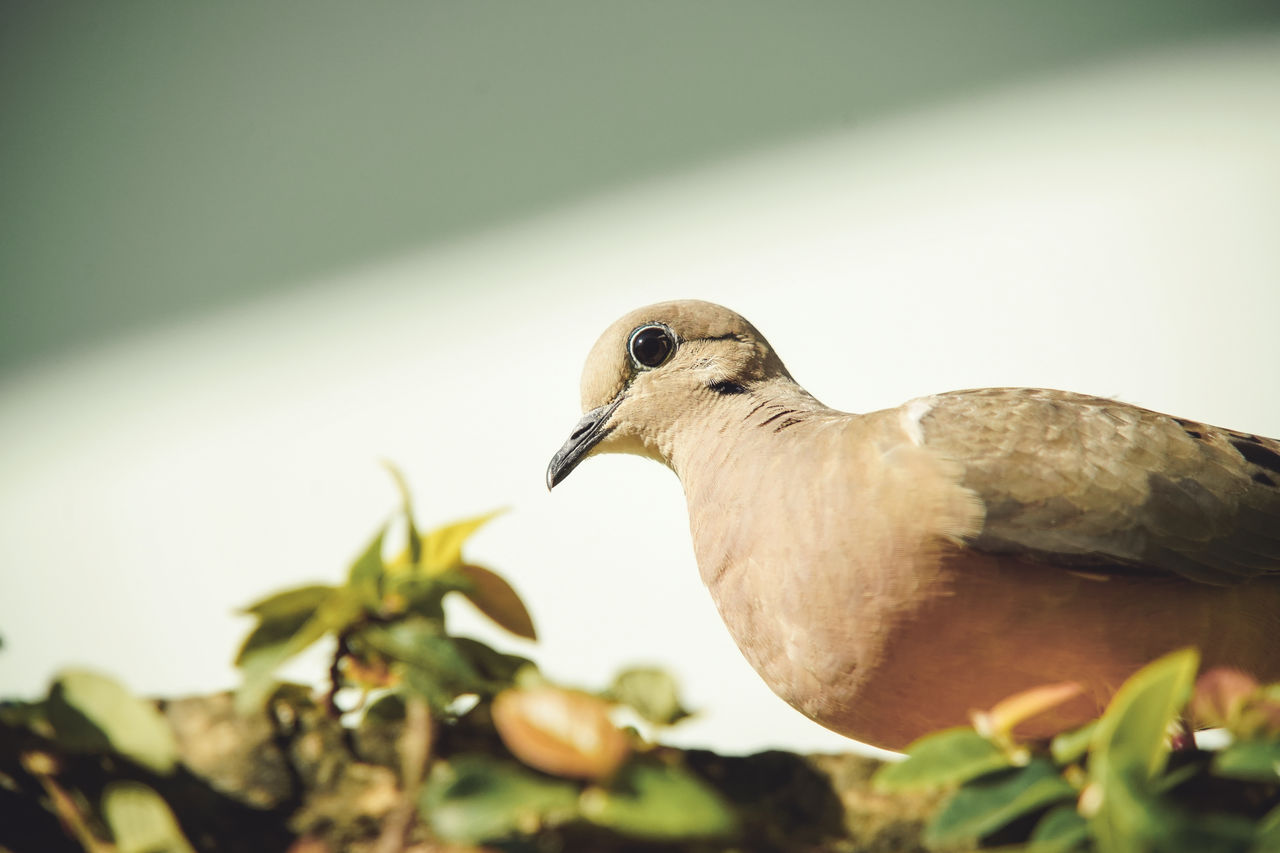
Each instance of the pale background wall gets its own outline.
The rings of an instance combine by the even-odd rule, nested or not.
[[[335,579],[396,501],[379,458],[403,467],[428,525],[504,505],[513,510],[476,536],[472,556],[508,574],[527,598],[544,639],[535,649],[489,634],[567,681],[601,687],[621,664],[654,661],[677,672],[700,716],[673,737],[732,750],[844,746],[773,699],[734,650],[695,574],[677,480],[654,463],[614,456],[590,461],[548,497],[541,471],[577,417],[577,373],[595,335],[624,310],[659,299],[694,296],[733,305],[766,332],[796,376],[826,403],[862,412],[936,390],[1023,383],[1100,393],[1223,425],[1280,436],[1280,335],[1280,30],[1268,4],[1082,3],[1030,10],[1021,4],[717,4],[550,4],[389,5],[384,16],[319,5],[309,14],[231,5],[212,12],[135,3],[128,11],[12,12],[0,33],[0,283],[0,695],[36,695],[59,665],[87,664],[118,674],[137,690],[172,693],[231,685],[230,655],[247,626],[232,610],[283,584]],[[479,634],[484,627],[459,607],[458,622]]]

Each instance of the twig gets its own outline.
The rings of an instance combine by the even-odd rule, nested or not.
[[[55,812],[66,831],[73,835],[87,853],[116,853],[117,848],[115,844],[98,839],[89,828],[86,820],[70,794],[58,784],[54,776],[56,772],[56,763],[52,756],[45,753],[34,752],[22,754],[21,759],[23,767],[37,779],[51,800]]]
[[[418,792],[430,762],[435,736],[435,724],[427,702],[422,697],[412,696],[407,699],[405,727],[401,750],[402,801],[385,817],[382,832],[371,853],[399,853],[403,851],[416,813],[416,803]]]
[[[332,717],[341,717],[341,711],[338,707],[336,697],[340,689],[342,676],[341,669],[341,661],[351,653],[348,641],[349,632],[345,631],[337,635],[337,645],[329,669],[330,688],[327,692],[325,698],[325,707],[328,714]]]

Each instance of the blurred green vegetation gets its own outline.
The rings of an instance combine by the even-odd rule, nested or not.
[[[502,850],[953,850],[1017,843],[1032,851],[1242,852],[1280,850],[1280,685],[1262,686],[1240,671],[1213,668],[1196,679],[1199,655],[1188,648],[1151,663],[1123,684],[1100,719],[1045,743],[1019,739],[1018,726],[1080,693],[1075,684],[1051,684],[1019,694],[974,715],[974,725],[932,733],[908,748],[906,761],[883,765],[866,758],[765,753],[739,759],[661,746],[653,735],[689,716],[671,676],[650,666],[623,670],[603,691],[555,684],[531,660],[449,631],[444,600],[461,595],[513,636],[535,639],[534,621],[512,586],[497,573],[464,560],[463,544],[492,514],[421,532],[414,521],[409,493],[397,473],[403,505],[353,561],[342,584],[309,584],[272,594],[244,611],[256,621],[235,658],[244,678],[237,693],[154,702],[137,698],[110,677],[76,668],[59,673],[45,699],[0,704],[0,849],[140,853],[270,849],[301,851]],[[319,690],[277,682],[278,667],[319,641],[332,645],[328,683]],[[1185,721],[1224,729],[1231,741],[1217,752],[1196,749]],[[389,534],[405,543],[387,558]]]
[[[992,845],[1017,843],[1036,853],[1159,851],[1181,853],[1270,851],[1280,849],[1280,685],[1261,686],[1248,676],[1232,669],[1211,669],[1196,680],[1199,657],[1194,649],[1180,650],[1150,664],[1130,678],[1115,695],[1102,717],[1078,730],[1062,733],[1047,744],[1021,743],[1014,734],[1018,724],[1078,694],[1076,685],[1049,685],[1006,700],[988,713],[975,715],[975,728],[954,728],[926,736],[908,748],[906,761],[881,768],[875,782],[883,792],[951,788],[953,793],[930,822],[922,837],[931,848],[946,849],[982,842]],[[1186,722],[1222,728],[1231,740],[1220,752],[1197,750]]]
[[[1145,0],[1028,4],[989,0],[947,5],[916,0],[893,3],[646,2],[442,3],[173,4],[150,1],[122,5],[7,3],[0,28],[0,373],[44,356],[493,225],[606,189],[812,133],[854,127],[883,115],[980,89],[1181,42],[1273,29],[1280,24],[1280,4],[1242,0]]]
[[[552,684],[530,660],[448,630],[444,600],[459,594],[514,637],[535,640],[534,622],[513,587],[498,574],[463,559],[464,542],[495,514],[468,519],[423,533],[414,521],[409,493],[395,470],[403,505],[353,561],[342,584],[308,584],[269,595],[244,610],[255,622],[235,657],[244,679],[236,694],[154,703],[138,698],[108,676],[75,668],[58,673],[46,699],[0,703],[0,811],[25,816],[0,827],[0,849],[83,850],[90,853],[266,849],[293,839],[306,850],[404,850],[410,843],[495,844],[522,850],[536,838],[568,850],[580,841],[600,850],[629,849],[633,842],[714,842],[718,848],[739,836],[745,821],[760,821],[759,798],[774,792],[755,790],[743,804],[740,779],[722,791],[695,767],[696,754],[660,747],[638,730],[657,731],[688,716],[671,676],[652,667],[625,669],[602,691]],[[276,672],[286,662],[322,640],[333,645],[329,678],[318,703],[306,687],[279,683]],[[394,557],[386,558],[389,528],[405,541]],[[831,828],[817,824],[800,832],[807,837]],[[625,708],[635,722],[623,726],[616,719]]]

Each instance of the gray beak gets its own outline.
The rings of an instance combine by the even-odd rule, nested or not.
[[[585,414],[575,427],[569,438],[551,459],[546,474],[546,483],[549,491],[564,480],[585,457],[593,447],[606,437],[613,429],[608,423],[613,413],[623,400],[620,396],[610,403],[592,410]]]

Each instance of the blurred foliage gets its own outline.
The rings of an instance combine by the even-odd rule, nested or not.
[[[43,804],[67,832],[88,853],[151,853],[156,850],[189,853],[193,850],[167,803],[151,785],[132,780],[111,782],[90,792],[65,785],[68,769],[88,760],[103,760],[110,766],[133,767],[141,777],[156,780],[174,775],[179,761],[178,745],[172,727],[153,703],[137,698],[115,680],[100,674],[82,670],[67,670],[54,677],[48,697],[38,702],[6,702],[0,706],[0,756],[16,751],[16,765],[37,784],[44,796]],[[3,763],[0,779],[10,789],[21,788]],[[0,849],[6,849],[4,824],[0,821]],[[88,804],[93,798],[101,803],[97,811]]]
[[[413,839],[460,844],[512,844],[550,831],[586,833],[608,840],[732,839],[740,826],[736,810],[713,785],[687,767],[682,752],[658,747],[614,720],[622,707],[657,729],[688,716],[672,677],[652,667],[622,671],[606,690],[594,692],[551,684],[528,659],[448,631],[444,599],[456,594],[515,637],[533,641],[537,635],[527,608],[510,584],[497,573],[464,560],[464,544],[496,512],[422,532],[413,517],[411,498],[394,470],[403,505],[352,562],[341,584],[307,584],[270,595],[244,609],[255,622],[234,659],[244,678],[229,708],[200,707],[196,734],[184,733],[192,716],[167,718],[162,705],[136,698],[111,678],[91,672],[67,671],[56,678],[46,699],[0,705],[1,746],[22,756],[21,773],[43,785],[44,803],[83,850],[136,851],[213,849],[207,839],[184,833],[182,804],[172,809],[158,790],[169,790],[171,778],[194,770],[255,805],[290,806],[292,781],[310,790],[302,809],[294,801],[290,829],[305,839],[335,820],[337,811],[374,825],[379,849],[396,850]],[[320,706],[311,704],[304,689],[278,683],[276,672],[288,661],[320,641],[334,645]],[[289,743],[272,761],[285,764],[287,774],[232,767],[220,756],[201,758],[200,745],[231,730],[242,741],[237,758],[244,767]],[[68,774],[67,756],[93,757],[105,782],[76,787]],[[399,772],[388,776],[373,765],[340,762],[349,738],[359,741],[359,750]],[[391,530],[402,532],[403,546],[387,555]],[[135,769],[118,778],[112,772],[120,761]]]
[[[402,505],[352,562],[341,584],[312,584],[277,592],[245,608],[254,623],[235,658],[244,678],[236,693],[157,702],[139,699],[110,677],[80,670],[63,671],[44,699],[0,705],[0,849],[132,853],[286,849],[293,853],[502,850],[912,850],[1019,844],[1033,851],[1256,851],[1280,849],[1280,687],[1262,687],[1241,672],[1211,669],[1192,688],[1199,658],[1189,649],[1154,662],[1123,685],[1101,719],[1042,744],[1021,741],[1018,725],[1078,695],[1075,684],[1045,685],[974,714],[974,727],[941,731],[913,743],[904,762],[885,765],[851,756],[801,757],[779,752],[736,758],[660,746],[652,737],[689,716],[672,676],[651,666],[626,669],[601,691],[555,684],[529,660],[448,630],[445,599],[460,596],[516,638],[537,637],[528,609],[505,578],[464,558],[465,542],[493,513],[423,532],[414,521],[409,493],[394,470]],[[277,682],[280,665],[320,641],[332,644],[328,681],[320,690]],[[1229,732],[1231,744],[1215,753],[1170,746],[1189,735],[1175,726],[1183,717]]]
[[[907,748],[907,760],[881,768],[874,781],[883,792],[950,787],[952,794],[925,829],[924,842],[937,849],[969,844],[1022,844],[1036,853],[1158,851],[1175,852],[1280,850],[1280,686],[1261,687],[1251,677],[1230,669],[1212,669],[1195,681],[1199,654],[1189,648],[1160,658],[1134,675],[1121,687],[1100,719],[1045,743],[1021,743],[1013,733],[1020,723],[1077,695],[1075,685],[1051,685],[1012,697],[988,712],[975,714],[975,728],[954,728],[926,736]],[[1224,729],[1231,743],[1218,753],[1196,749],[1185,721]]]
[[[443,600],[458,593],[503,629],[530,641],[537,636],[528,610],[510,584],[497,573],[463,560],[463,543],[497,513],[460,521],[423,534],[416,526],[409,491],[393,469],[401,494],[406,544],[393,559],[383,558],[387,527],[379,531],[350,568],[344,585],[310,585],[277,593],[246,608],[258,621],[235,659],[245,676],[237,700],[243,712],[261,705],[270,696],[277,667],[325,636],[337,638],[328,703],[336,710],[339,691],[354,687],[359,711],[376,692],[381,709],[404,709],[406,722],[416,703],[427,710],[417,718],[428,729],[453,723],[466,714],[486,717],[515,762],[480,754],[440,760],[429,752],[437,733],[419,730],[423,766],[405,772],[408,793],[437,838],[462,844],[492,841],[581,820],[627,836],[675,838],[725,837],[735,830],[734,814],[713,789],[674,762],[655,762],[642,756],[648,745],[612,721],[614,707],[627,703],[651,723],[666,724],[684,716],[671,677],[649,668],[620,674],[611,690],[596,694],[550,684],[532,662],[447,631]]]

